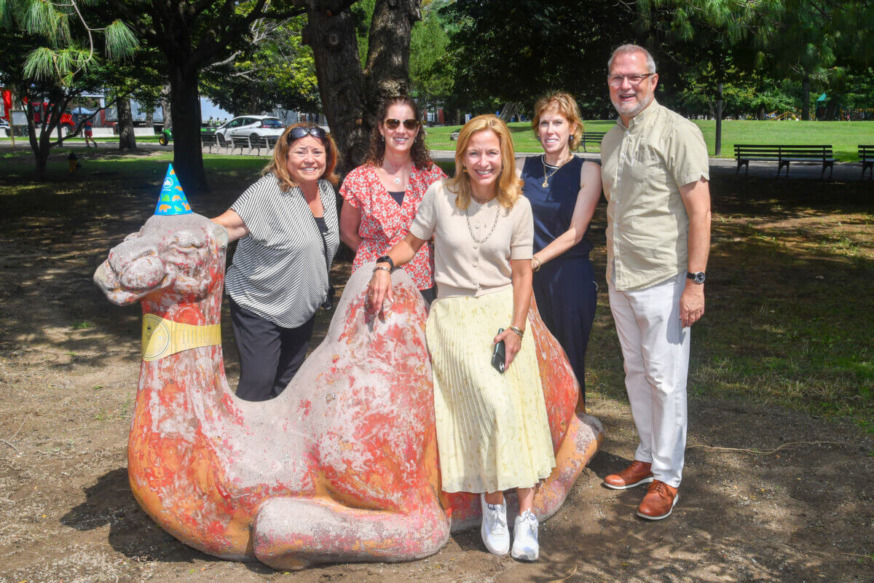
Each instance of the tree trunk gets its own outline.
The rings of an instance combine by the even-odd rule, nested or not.
[[[130,99],[126,97],[118,99],[116,104],[118,116],[117,117],[119,140],[119,150],[135,150],[137,147],[133,126],[133,122]]]
[[[308,23],[303,33],[303,41],[313,48],[319,89],[323,110],[342,157],[340,169],[341,174],[363,163],[368,151],[371,131],[376,121],[374,117],[379,99],[408,92],[409,86],[408,70],[410,37],[413,23],[420,18],[419,0],[376,0],[371,27],[366,73],[361,70],[354,22],[349,10],[355,0],[311,0],[308,4]]]
[[[522,106],[522,104],[518,102],[507,102],[503,107],[499,116],[502,120],[508,123],[517,115]]]
[[[723,84],[719,82],[717,90],[717,97],[715,111],[716,126],[715,137],[715,147],[714,156],[721,156],[722,129],[723,107]]]
[[[168,83],[162,91],[160,100],[162,108],[162,124],[164,129],[172,129],[173,122],[171,102],[171,87]]]
[[[173,123],[174,160],[173,164],[181,185],[186,192],[208,192],[209,189],[203,165],[203,156],[200,138],[201,114],[198,87],[199,71],[190,69],[179,62],[170,62],[171,105],[170,110]]]
[[[810,82],[810,78],[807,72],[805,72],[802,81],[802,114],[801,116],[802,120],[807,121],[810,119],[810,95],[811,89]]]
[[[348,7],[354,2],[346,1],[339,12],[330,12],[335,8],[330,1],[315,1],[310,4],[307,26],[303,29],[303,42],[311,46],[313,50],[317,77],[322,106],[332,135],[340,151],[341,160],[340,171],[344,173],[363,162],[368,147],[369,133],[364,124],[364,79],[359,59],[354,21]]]
[[[399,95],[407,95],[410,89],[409,72],[409,62],[411,35],[413,24],[421,19],[420,0],[376,0],[370,27],[367,64],[365,70],[365,111],[369,117],[375,115],[379,104],[384,99]],[[371,127],[376,124],[377,119],[367,119],[367,125]]]

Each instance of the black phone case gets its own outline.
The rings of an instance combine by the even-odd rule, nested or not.
[[[495,345],[491,361],[492,366],[500,373],[505,373],[506,350],[504,341],[500,341]],[[504,329],[499,329],[498,334],[502,333]]]

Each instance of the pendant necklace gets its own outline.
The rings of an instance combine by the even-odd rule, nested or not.
[[[402,166],[397,170],[393,173],[391,175],[383,164],[382,169],[385,173],[391,180],[394,185],[399,186],[403,184],[403,177],[405,168],[406,167]]]
[[[501,211],[500,205],[496,205],[496,212],[494,221],[488,234],[482,239],[478,239],[475,235],[471,226],[469,213],[470,205],[468,207],[465,211],[465,214],[468,230],[471,237],[477,244],[482,244],[489,239],[496,227]],[[479,204],[484,206],[484,203],[480,203],[475,197],[471,196],[471,198]],[[491,201],[487,201],[486,204]]]
[[[565,163],[561,163],[552,170],[551,174],[547,174],[547,166],[548,166],[545,162],[545,155],[541,155],[541,161],[544,173],[544,179],[541,186],[544,188],[548,188],[549,184],[549,180],[562,168]],[[553,168],[550,164],[549,168]]]

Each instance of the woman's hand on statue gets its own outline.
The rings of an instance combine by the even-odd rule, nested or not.
[[[505,344],[505,370],[509,368],[510,365],[521,348],[521,337],[515,332],[509,329],[506,329],[496,336],[493,342],[496,344],[503,340]]]
[[[390,272],[380,269],[376,269],[368,286],[367,293],[366,304],[368,313],[373,314],[381,312],[385,301],[391,304],[393,297]]]

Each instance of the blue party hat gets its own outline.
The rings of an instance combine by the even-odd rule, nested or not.
[[[154,215],[171,216],[176,215],[191,214],[192,211],[174,170],[170,163],[162,187]]]

